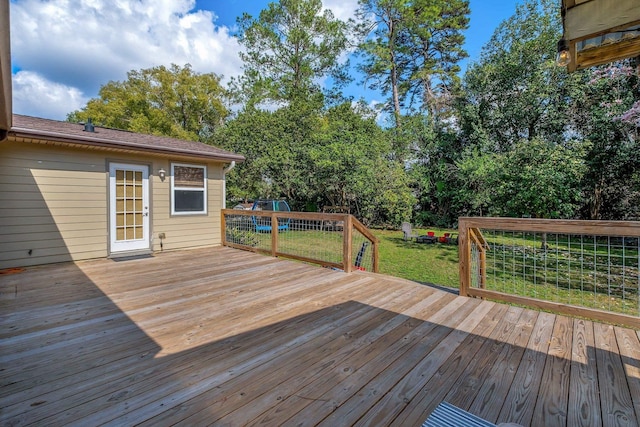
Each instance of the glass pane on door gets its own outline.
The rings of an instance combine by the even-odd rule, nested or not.
[[[122,170],[116,170],[115,190],[115,222],[116,230],[115,237],[116,241],[124,241],[144,238],[143,219],[144,218],[143,211],[144,204],[143,197],[143,173],[140,171]]]

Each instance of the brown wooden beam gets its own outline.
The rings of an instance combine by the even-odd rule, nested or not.
[[[576,59],[575,64],[577,69],[600,65],[622,59],[629,58],[640,55],[640,37],[636,37],[635,39],[623,40],[613,44],[608,45],[604,45],[594,48],[578,52],[575,56]]]
[[[516,304],[536,308],[542,310],[549,310],[566,315],[584,317],[589,319],[623,325],[637,329],[640,329],[640,317],[611,312],[559,303],[532,298],[519,296],[491,290],[473,288],[469,288],[467,292],[469,296],[500,301],[512,304]]]

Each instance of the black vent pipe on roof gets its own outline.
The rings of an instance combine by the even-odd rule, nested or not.
[[[92,119],[90,118],[88,118],[87,122],[84,126],[84,131],[89,132],[95,132],[95,128],[93,124],[92,123]]]

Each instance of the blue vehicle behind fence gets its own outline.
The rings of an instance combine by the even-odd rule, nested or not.
[[[288,204],[285,200],[265,199],[260,199],[255,201],[252,207],[252,210],[257,211],[267,211],[286,212],[290,212],[290,208]],[[271,218],[269,217],[253,216],[251,218],[257,232],[272,232]],[[290,218],[287,218],[281,221],[278,221],[278,231],[284,231],[289,229],[290,222]]]

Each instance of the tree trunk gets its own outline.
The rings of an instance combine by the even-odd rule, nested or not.
[[[401,128],[401,123],[400,116],[401,118],[400,106],[398,85],[397,78],[397,72],[395,63],[392,63],[391,77],[392,85],[392,92],[394,113],[395,123],[396,128]]]
[[[547,233],[545,232],[546,233],[542,233],[542,236],[541,249],[546,251],[547,247],[548,249],[547,240]]]
[[[389,51],[391,68],[390,73],[392,92],[392,101],[396,128],[401,128],[400,119],[401,115],[398,83],[397,66],[395,52],[396,30],[393,19],[391,16],[388,24],[389,36]]]
[[[602,191],[603,183],[601,182],[595,185],[593,192],[593,196],[592,200],[590,204],[589,215],[590,213],[590,219],[593,220],[599,219],[599,215],[600,209],[602,205]]]

